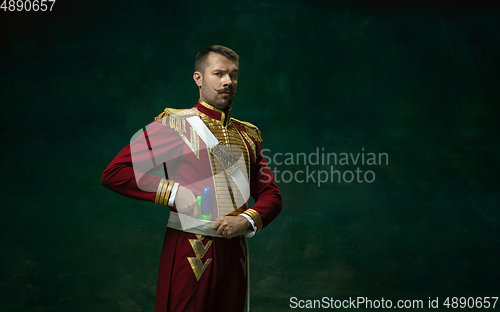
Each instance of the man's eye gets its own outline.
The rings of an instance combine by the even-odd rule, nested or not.
[[[215,73],[215,75],[220,76],[222,74],[218,73]]]
[[[229,76],[233,79],[236,79],[236,76],[234,75]]]

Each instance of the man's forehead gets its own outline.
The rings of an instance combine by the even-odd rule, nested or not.
[[[238,61],[234,61],[229,59],[222,55],[215,53],[210,52],[207,59],[208,61],[207,67],[211,68],[213,71],[213,69],[237,71],[238,69]]]

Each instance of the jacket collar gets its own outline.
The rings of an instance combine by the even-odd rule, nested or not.
[[[224,125],[228,124],[227,123],[230,119],[230,112],[231,108],[229,107],[224,110],[222,110],[214,106],[207,103],[200,99],[195,107],[200,112],[204,114],[213,119],[215,119],[219,121]]]

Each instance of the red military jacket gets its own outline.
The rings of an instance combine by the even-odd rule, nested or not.
[[[131,198],[148,201],[167,206],[169,201],[173,185],[176,182],[192,190],[196,195],[200,195],[204,187],[209,186],[215,191],[220,183],[214,174],[219,164],[210,155],[205,144],[185,120],[185,111],[165,109],[145,131],[138,132],[138,136],[117,155],[104,171],[101,182],[106,187],[118,193]],[[230,196],[221,191],[216,192],[217,196],[213,196],[212,220],[223,215],[247,214],[253,219],[258,232],[269,224],[279,213],[282,207],[280,191],[274,181],[272,173],[262,155],[260,131],[254,125],[230,117],[230,108],[223,111],[200,100],[194,108],[199,116],[219,141],[229,144],[235,150],[241,149],[244,161],[242,165],[250,184],[250,194],[256,202],[250,209],[246,205],[236,207],[233,198],[232,208]],[[176,211],[175,207],[170,206],[171,211]],[[150,174],[155,171],[162,174]]]

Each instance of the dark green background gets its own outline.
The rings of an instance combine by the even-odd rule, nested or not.
[[[156,205],[119,196],[99,185],[101,172],[132,135],[166,107],[187,108],[195,104],[199,96],[191,77],[196,52],[209,44],[225,44],[240,54],[239,90],[232,112],[234,117],[255,123],[263,133],[263,146],[272,152],[314,152],[318,146],[329,152],[384,152],[389,154],[389,165],[359,167],[376,173],[375,183],[279,184],[283,198],[283,212],[269,227],[250,240],[252,311],[291,311],[288,298],[317,299],[327,295],[342,299],[361,295],[374,299],[423,299],[426,304],[428,296],[500,296],[499,278],[500,198],[498,179],[500,76],[500,10],[493,2],[451,2],[256,1],[221,2],[95,1],[57,1],[53,12],[23,13],[0,12],[0,64],[1,210],[0,311],[153,311],[157,269],[168,211]],[[304,166],[279,166],[278,170],[303,170]],[[357,166],[338,166],[340,170],[352,170]],[[329,167],[311,166],[317,170]]]

